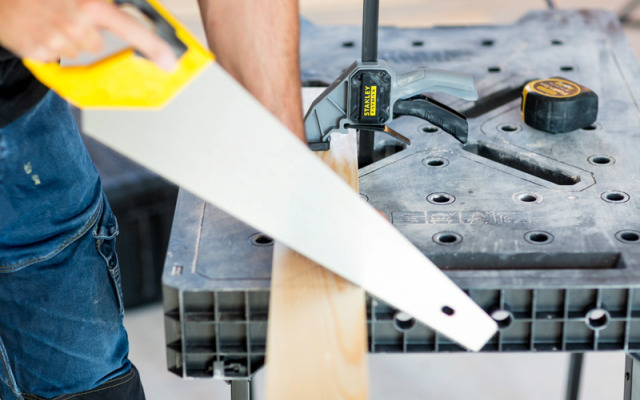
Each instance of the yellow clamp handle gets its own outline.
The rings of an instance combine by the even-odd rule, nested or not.
[[[159,108],[167,103],[214,60],[213,54],[199,43],[157,0],[125,1],[132,4],[143,2],[150,7],[175,30],[175,36],[185,49],[179,59],[176,68],[170,72],[165,71],[150,61],[136,54],[133,49],[127,49],[89,65],[61,66],[55,62],[47,63],[25,58],[23,63],[37,79],[73,104],[81,108]]]

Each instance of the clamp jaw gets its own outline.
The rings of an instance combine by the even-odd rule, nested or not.
[[[422,68],[403,74],[396,74],[388,64],[382,60],[372,62],[356,61],[341,74],[312,104],[305,117],[305,127],[308,144],[312,150],[328,150],[330,134],[335,131],[346,133],[349,128],[383,131],[385,126],[391,122],[393,118],[402,115],[413,115],[424,119],[448,132],[462,142],[466,142],[468,125],[464,116],[431,99],[416,96],[426,92],[442,92],[468,100],[474,100],[478,98],[473,78],[469,75],[448,71]]]

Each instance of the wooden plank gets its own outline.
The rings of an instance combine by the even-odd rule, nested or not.
[[[364,291],[324,268],[278,243],[274,250],[274,255],[267,341],[266,400],[344,400],[368,399],[368,381],[366,316]],[[333,135],[330,152],[319,152],[320,158],[358,191],[357,172],[356,139],[353,132],[347,135]]]

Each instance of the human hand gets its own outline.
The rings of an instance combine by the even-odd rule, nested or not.
[[[83,52],[94,54],[100,53],[105,45],[100,30],[106,30],[121,38],[150,60],[166,70],[174,69],[176,58],[170,46],[133,17],[122,11],[115,5],[104,0],[0,0],[0,44],[21,58],[31,58],[45,62],[55,61],[61,58],[76,58]]]

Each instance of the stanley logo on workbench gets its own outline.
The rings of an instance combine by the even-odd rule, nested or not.
[[[376,117],[377,97],[377,85],[364,86],[364,94],[363,115],[365,117]]]

